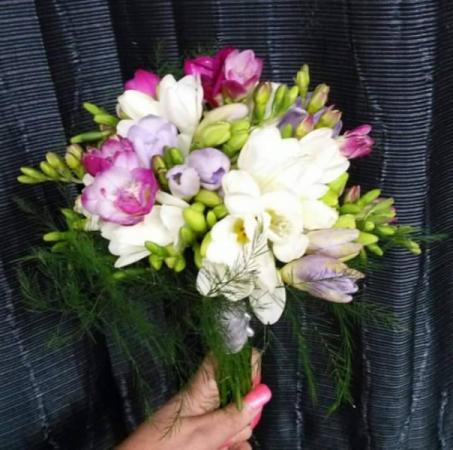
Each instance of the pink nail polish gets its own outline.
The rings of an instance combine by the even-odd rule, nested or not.
[[[245,396],[244,401],[248,407],[255,410],[261,408],[271,400],[272,394],[268,386],[264,384],[260,384],[253,390]]]
[[[258,424],[259,423],[262,416],[262,411],[260,411],[257,415],[256,414],[252,420],[251,424],[250,424],[252,429],[254,429]]]

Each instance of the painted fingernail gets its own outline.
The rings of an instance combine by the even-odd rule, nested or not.
[[[245,396],[244,400],[248,407],[255,410],[261,408],[271,400],[272,394],[268,386],[264,384],[259,384],[257,387]]]
[[[258,424],[259,423],[262,416],[262,411],[260,411],[257,415],[256,414],[252,420],[250,425],[253,430]]]

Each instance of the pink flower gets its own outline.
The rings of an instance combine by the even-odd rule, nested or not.
[[[82,163],[88,173],[93,176],[111,167],[119,156],[124,153],[130,153],[135,154],[134,149],[131,142],[127,139],[119,137],[119,139],[109,139],[102,145],[100,149],[92,148],[83,156]]]
[[[151,170],[140,168],[135,168],[131,170],[127,168],[114,165],[108,169],[98,174],[92,184],[86,187],[82,193],[82,204],[85,209],[92,214],[100,216],[104,221],[111,222],[123,225],[132,225],[141,221],[144,215],[148,214],[152,209],[159,186]]]
[[[338,138],[340,143],[340,150],[345,157],[349,159],[366,156],[370,154],[372,150],[372,146],[374,143],[373,139],[368,135],[371,130],[371,125],[364,124],[350,131],[348,131]]]
[[[204,94],[204,99],[213,107],[219,106],[221,102],[220,94],[222,89],[222,84],[225,79],[224,70],[224,66],[225,60],[230,53],[235,50],[232,48],[223,48],[213,56],[200,56],[193,59],[186,60],[184,64],[184,73],[187,75],[199,75],[202,83]]]
[[[251,50],[246,50],[241,52],[237,50],[234,50],[229,53],[225,60],[224,67],[224,75],[225,79],[222,83],[222,90],[225,95],[234,100],[237,100],[245,96],[255,85],[258,81],[261,75],[263,64],[262,59],[256,57],[254,52]]]
[[[134,74],[134,77],[125,83],[125,90],[136,90],[156,98],[156,88],[160,81],[159,76],[152,72],[147,71],[142,69],[137,69]]]

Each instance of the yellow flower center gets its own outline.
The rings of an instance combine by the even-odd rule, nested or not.
[[[242,245],[249,243],[249,239],[248,238],[245,230],[244,221],[241,219],[237,219],[233,226],[233,231],[236,235],[237,242]]]

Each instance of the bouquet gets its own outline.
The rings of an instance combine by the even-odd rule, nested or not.
[[[142,345],[153,355],[167,361],[184,378],[188,374],[181,367],[189,367],[203,352],[212,352],[217,362],[217,378],[222,402],[238,401],[250,387],[250,364],[251,342],[255,332],[278,321],[284,313],[291,315],[291,302],[309,303],[311,308],[323,308],[323,302],[332,302],[334,315],[340,317],[340,330],[366,311],[350,304],[357,292],[369,255],[381,257],[390,246],[400,245],[417,255],[421,252],[412,227],[398,224],[392,198],[383,198],[379,189],[361,192],[360,186],[347,186],[351,159],[367,156],[372,151],[371,125],[343,131],[341,112],[328,102],[329,87],[324,83],[310,89],[309,68],[305,65],[298,71],[291,85],[260,80],[263,62],[252,50],[223,49],[212,55],[200,55],[184,62],[184,76],[177,80],[171,73],[162,77],[141,68],[125,85],[125,91],[119,96],[115,115],[90,102],[84,104],[98,128],[73,137],[63,157],[50,151],[38,168],[21,167],[20,183],[33,184],[48,181],[77,185],[77,195],[72,206],[63,208],[64,228],[46,233],[43,239],[53,245],[50,251],[37,250],[31,260],[40,268],[23,272],[21,279],[26,297],[42,310],[48,308],[79,317],[83,332],[112,328],[132,362],[134,345]],[[164,316],[172,329],[163,333],[146,318],[146,307],[160,299],[164,302]],[[296,323],[307,378],[313,376],[304,334],[306,328]],[[333,352],[333,366],[343,360],[340,343],[350,335],[340,331],[338,352]],[[337,384],[351,371],[337,372]],[[134,334],[133,345],[123,339],[128,333]],[[368,316],[378,316],[376,308]]]

